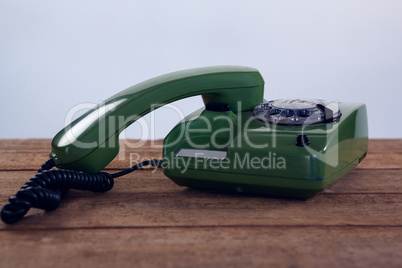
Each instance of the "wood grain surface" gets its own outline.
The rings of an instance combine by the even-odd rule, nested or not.
[[[196,190],[178,186],[164,176],[161,171],[150,168],[134,172],[117,179],[112,190],[104,194],[70,190],[57,210],[48,213],[32,208],[24,219],[13,225],[0,224],[0,267],[209,267],[402,267],[402,140],[370,140],[368,156],[355,170],[315,197],[305,201],[300,200]],[[24,183],[32,177],[47,158],[50,151],[50,140],[0,140],[0,203],[5,204],[9,196],[15,194]],[[161,157],[162,141],[149,141],[143,142],[130,140],[121,142],[121,151],[108,167],[107,171],[125,169],[138,160]]]

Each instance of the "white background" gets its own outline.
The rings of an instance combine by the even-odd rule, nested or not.
[[[370,138],[402,138],[401,100],[402,80],[402,1],[379,0],[293,1],[224,1],[220,0],[144,1],[110,1],[0,0],[0,138],[51,138],[63,127],[66,115],[71,108],[80,103],[97,103],[125,88],[155,76],[183,69],[215,65],[243,65],[257,68],[266,80],[265,99],[303,97],[366,103],[368,108]],[[179,119],[178,115],[166,109],[156,112],[156,135],[143,137],[163,138]],[[202,106],[200,96],[175,102],[186,114]],[[124,134],[129,137],[140,138],[141,130],[137,123]]]

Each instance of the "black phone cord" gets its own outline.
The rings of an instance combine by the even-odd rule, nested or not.
[[[155,159],[144,161],[125,170],[113,174],[102,172],[95,174],[72,170],[52,169],[54,165],[53,159],[50,158],[38,171],[38,173],[33,177],[18,191],[16,195],[10,197],[8,203],[1,209],[1,217],[2,221],[8,224],[12,224],[22,219],[31,207],[42,209],[46,211],[51,211],[55,209],[59,206],[61,200],[69,189],[86,190],[97,192],[106,192],[113,188],[114,184],[114,178],[122,176],[139,169],[144,166],[150,165],[161,168],[163,164],[162,160]]]

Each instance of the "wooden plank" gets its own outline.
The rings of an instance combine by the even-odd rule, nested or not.
[[[9,170],[30,170],[34,171],[39,169],[44,162],[49,158],[49,152],[42,152],[44,151],[34,152],[29,151],[25,152],[4,152],[0,154],[0,171]],[[155,158],[160,159],[162,158],[162,151],[153,152],[142,149],[134,153],[134,152],[129,153],[124,151],[120,152],[110,164],[106,168],[106,170],[115,169],[125,169],[130,167],[133,165],[138,163],[137,159],[141,161]]]
[[[336,183],[326,189],[323,193],[330,194],[343,194],[350,193],[357,194],[370,193],[368,194],[387,193],[402,194],[402,172],[399,170],[354,170]],[[180,192],[187,188],[176,185],[168,178],[163,175],[163,171],[150,167],[143,170],[139,170],[132,173],[116,179],[116,184],[113,191],[125,191],[135,193],[163,193]],[[14,194],[32,177],[37,173],[34,171],[1,171],[0,178],[2,178],[2,186],[0,189],[0,196],[8,196]]]
[[[4,152],[6,151],[10,152],[29,151],[50,151],[51,149],[51,140],[49,139],[0,139],[0,152]]]
[[[357,166],[357,169],[376,169],[380,170],[387,169],[402,169],[402,154],[396,153],[386,153],[380,154],[376,153],[378,154],[368,154],[364,160]]]
[[[306,201],[293,199],[275,198],[260,196],[204,191],[178,187],[168,180],[165,181],[168,190],[160,192],[151,190],[146,186],[142,188],[138,177],[130,176],[117,182],[115,188],[109,192],[103,194],[79,191],[70,191],[57,210],[49,213],[44,213],[40,210],[32,209],[24,220],[12,226],[0,225],[0,229],[75,228],[98,227],[139,227],[162,226],[219,226],[223,225],[234,226],[305,226],[316,225],[341,226],[347,225],[370,226],[377,225],[400,226],[402,221],[402,194],[320,194]],[[160,188],[159,178],[149,183]],[[0,203],[4,204],[9,196],[1,196]]]
[[[0,170],[36,170],[49,158],[50,148],[50,140],[0,140]],[[402,169],[402,139],[400,140],[370,140],[369,147],[369,152],[367,156],[357,168],[360,169]],[[152,141],[145,141],[141,142],[134,140],[122,141],[122,148],[119,154],[105,169],[124,169],[129,167],[138,162],[146,159],[155,158],[162,159],[162,140]]]
[[[355,169],[337,182],[326,189],[323,193],[402,193],[402,170],[396,169],[397,170],[387,169]]]
[[[0,267],[171,267],[364,267],[402,267],[402,259],[400,255],[402,247],[402,228],[368,227],[296,227],[292,228],[282,227],[234,227],[194,228],[140,228],[60,230],[56,229],[0,232],[2,238],[0,242]]]
[[[30,139],[28,140],[0,140],[0,170],[37,170],[49,158],[49,154],[51,151],[51,140],[47,139]],[[137,157],[140,159],[158,158],[162,158],[162,140],[150,141],[126,140],[122,140],[120,153],[110,164],[110,168],[124,169],[130,167],[130,163],[134,164]]]
[[[36,152],[28,151],[22,152],[4,152],[0,154],[0,170],[37,170],[49,157],[49,152],[41,151]],[[106,168],[106,170],[115,169],[126,169],[139,162],[137,160],[143,161],[143,160],[156,158],[161,160],[162,156],[162,151],[160,150],[139,149],[135,152],[125,151],[121,151],[111,163]],[[377,154],[368,154],[366,158],[358,165],[357,169],[402,169],[402,154],[397,153]]]
[[[16,152],[10,151],[0,153],[0,170],[30,170],[34,171],[39,169],[44,162],[49,158],[49,153],[41,151],[35,152],[30,151],[22,152]]]
[[[0,152],[7,151],[26,151],[33,150],[50,151],[51,147],[51,139],[2,139],[0,142]],[[394,153],[402,153],[402,136],[401,139],[369,139],[369,145],[368,150],[370,154],[380,154],[393,152]],[[136,152],[138,148],[149,149],[161,149],[162,144],[164,140],[153,140],[141,141],[133,139],[128,139],[126,140],[120,140],[120,146],[122,150]]]
[[[10,151],[14,152],[39,151],[43,151],[50,152],[51,148],[51,139],[0,139],[0,152]],[[135,151],[139,148],[142,149],[151,149],[153,148],[158,149],[162,149],[163,140],[141,140],[129,139],[125,140],[121,139],[120,142],[120,147],[122,150]]]
[[[369,140],[368,153],[371,154],[376,154],[393,153],[397,153],[401,154],[402,152],[402,137],[401,135],[401,139],[371,139]]]
[[[186,187],[180,187],[163,175],[161,170],[156,170],[153,168],[148,168],[143,170],[138,170],[134,172],[116,179],[115,181],[115,185],[112,191],[115,191],[127,193],[162,193],[181,192]],[[28,171],[2,171],[0,174],[2,184],[0,188],[0,196],[6,197],[16,193],[30,178],[34,176],[36,172]],[[90,192],[82,191],[83,194],[91,194]],[[76,194],[80,193],[78,190]]]

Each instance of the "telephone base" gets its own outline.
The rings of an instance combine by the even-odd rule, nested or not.
[[[271,196],[304,199],[308,199],[314,196],[344,176],[356,167],[364,158],[366,154],[363,155],[337,172],[325,178],[321,177],[313,178],[309,179],[287,178],[238,174],[221,172],[215,172],[204,170],[187,170],[185,176],[180,176],[175,172],[170,173],[168,169],[164,170],[165,175],[177,184],[183,186],[199,189],[208,189],[217,190],[225,192],[266,195]]]

